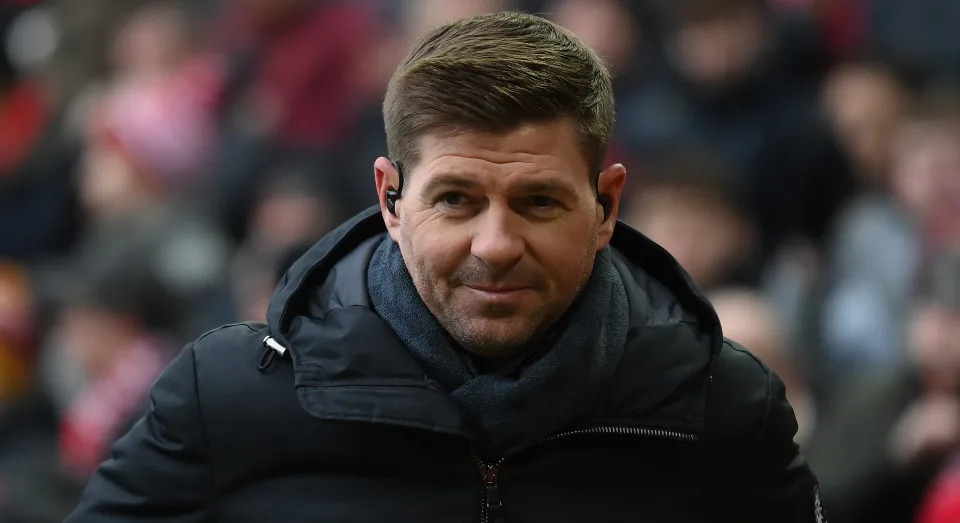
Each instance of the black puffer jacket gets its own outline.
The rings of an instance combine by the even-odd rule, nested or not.
[[[590,423],[569,428],[535,446],[488,463],[478,456],[459,406],[435,387],[386,324],[371,311],[365,283],[366,264],[385,230],[377,209],[370,209],[329,235],[294,265],[280,286],[269,311],[269,324],[236,324],[212,331],[187,347],[153,387],[150,412],[117,445],[90,483],[70,523],[131,522],[480,522],[716,522],[813,523],[820,520],[816,481],[792,440],[797,425],[780,381],[748,352],[723,339],[714,311],[664,250],[620,223],[613,238],[616,264],[627,286],[631,315],[630,350]]]

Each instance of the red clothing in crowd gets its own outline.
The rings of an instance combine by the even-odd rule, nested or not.
[[[916,523],[955,523],[960,521],[960,458],[956,458],[945,470],[936,481],[919,509]]]
[[[376,39],[376,13],[362,2],[327,2],[308,5],[302,13],[290,17],[279,26],[263,27],[244,10],[228,11],[219,26],[212,45],[230,57],[247,56],[252,62],[252,69],[239,88],[250,96],[258,114],[274,136],[287,145],[328,147],[337,145],[349,129],[357,110],[368,95],[360,88],[363,62]]]
[[[61,463],[66,471],[81,478],[90,477],[104,458],[115,440],[128,429],[128,425],[144,404],[150,387],[168,362],[164,344],[156,339],[143,339],[125,351],[106,374],[88,385],[68,409],[61,422],[60,433],[60,449]]]

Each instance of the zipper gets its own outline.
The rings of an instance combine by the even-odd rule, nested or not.
[[[471,451],[484,483],[484,489],[481,504],[481,512],[480,523],[499,522],[502,508],[502,502],[499,491],[499,478],[503,464],[510,455],[506,455],[493,462],[485,461],[475,446],[471,446]],[[538,441],[537,445],[543,444],[572,436],[595,434],[608,434],[665,439],[684,442],[696,442],[700,438],[695,434],[661,429],[629,427],[605,426],[597,426],[560,433]]]
[[[668,439],[678,441],[696,442],[699,437],[695,434],[659,429],[628,427],[604,426],[598,426],[565,432],[551,436],[540,441],[539,444],[545,443],[571,436],[591,434],[611,434]]]
[[[506,456],[494,462],[488,462],[483,459],[475,447],[471,447],[472,453],[481,475],[484,485],[484,489],[481,504],[481,523],[487,523],[498,521],[502,505],[498,488],[499,473]]]

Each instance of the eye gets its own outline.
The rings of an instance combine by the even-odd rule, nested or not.
[[[542,195],[531,195],[525,197],[522,201],[522,212],[531,218],[539,220],[547,220],[559,217],[564,211],[563,203],[555,198]]]
[[[472,214],[475,210],[475,201],[468,195],[462,192],[448,192],[442,194],[435,199],[434,205],[440,213],[450,216],[463,217]]]
[[[447,192],[439,197],[438,202],[448,206],[455,207],[462,206],[465,202],[465,197],[463,193],[453,192]]]
[[[546,196],[540,195],[534,195],[529,197],[528,201],[530,206],[536,208],[541,208],[546,209],[558,206],[559,202],[552,198]]]

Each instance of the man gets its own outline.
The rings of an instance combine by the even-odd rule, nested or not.
[[[191,343],[155,384],[151,411],[116,447],[89,487],[70,523],[129,521],[201,522],[278,521],[501,521],[812,522],[820,520],[816,482],[791,439],[797,426],[780,381],[746,351],[723,339],[715,313],[678,265],[662,249],[615,220],[625,173],[623,165],[601,166],[614,119],[610,78],[597,56],[569,32],[535,16],[503,13],[456,21],[427,34],[399,67],[387,90],[383,111],[391,159],[378,158],[374,167],[379,206],[354,218],[320,241],[289,269],[270,305],[267,323],[224,326]]]

